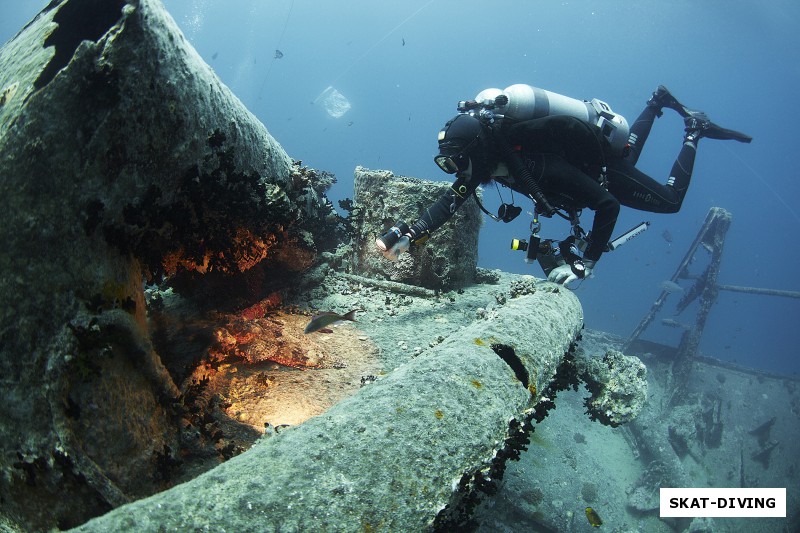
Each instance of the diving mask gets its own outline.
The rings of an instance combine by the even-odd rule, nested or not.
[[[470,165],[470,160],[469,155],[470,151],[480,138],[480,133],[462,149],[455,154],[451,155],[440,154],[434,157],[434,161],[441,170],[449,174],[454,174],[461,171],[462,172],[468,169]]]

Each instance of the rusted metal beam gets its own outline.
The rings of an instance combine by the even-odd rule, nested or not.
[[[724,234],[729,226],[731,217],[730,213],[723,208],[713,207],[709,211],[705,220],[696,237],[675,272],[669,281],[675,282],[680,279],[690,278],[687,269],[699,247],[703,246],[714,254],[714,250],[717,242],[720,249],[718,256],[721,258],[721,248],[724,243]],[[663,290],[648,312],[633,331],[625,345],[625,350],[646,330],[662,307],[670,293],[666,290]],[[715,233],[722,230],[720,239],[715,238]],[[713,278],[716,280],[716,273]]]
[[[779,290],[763,288],[741,286],[729,285],[717,285],[718,290],[760,295],[794,298],[800,298],[800,292],[796,291]]]
[[[720,208],[712,208],[707,219],[708,225],[704,229],[701,241],[711,253],[711,261],[703,276],[695,282],[699,293],[700,306],[695,320],[691,328],[683,334],[672,370],[676,390],[681,391],[684,387],[691,371],[692,360],[697,351],[708,316],[718,296],[717,279],[723,251],[725,237],[731,223],[732,217],[730,213]],[[676,394],[672,399],[678,399],[682,395]]]

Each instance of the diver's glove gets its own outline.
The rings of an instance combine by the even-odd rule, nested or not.
[[[552,270],[551,271],[548,276],[548,281],[560,284],[564,284],[579,278],[572,272],[572,265],[565,263],[557,267]]]
[[[376,239],[376,245],[379,251],[388,259],[392,261],[397,261],[401,253],[406,252],[410,248],[411,244],[423,244],[430,236],[427,223],[421,219],[416,222],[409,227],[405,222],[400,221],[386,233]]]
[[[584,269],[584,279],[594,277],[593,270],[596,264],[596,260],[583,259]]]
[[[376,239],[376,245],[379,251],[388,259],[392,261],[397,261],[401,253],[405,252],[409,249],[413,232],[405,222],[399,221],[396,225],[391,228],[388,232]]]
[[[566,285],[576,280],[581,280],[592,276],[593,269],[597,261],[589,260],[577,260],[572,263],[565,263],[553,269],[548,276],[548,281],[554,282],[559,284]]]
[[[408,251],[411,243],[409,235],[402,235],[392,247],[384,250],[381,250],[382,241],[376,239],[376,243],[379,249],[386,258],[394,262],[398,260],[401,253]]]

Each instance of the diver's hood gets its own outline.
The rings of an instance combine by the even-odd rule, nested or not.
[[[480,120],[473,116],[466,114],[459,114],[449,121],[439,133],[438,140],[440,154],[447,155],[454,155],[468,148],[472,148],[470,144],[477,144],[478,138],[484,136],[484,131]]]

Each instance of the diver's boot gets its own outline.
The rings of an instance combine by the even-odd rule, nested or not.
[[[713,123],[704,112],[698,111],[686,110],[687,114],[684,119],[686,127],[685,140],[694,143],[700,138],[706,138],[722,140],[735,140],[745,143],[751,143],[752,137],[737,131],[723,128]]]
[[[656,114],[659,118],[663,115],[662,108],[666,107],[677,111],[681,116],[685,117],[689,116],[690,111],[675,98],[665,86],[659,85],[656,91],[652,95],[651,99],[647,101],[647,105],[656,109]]]

